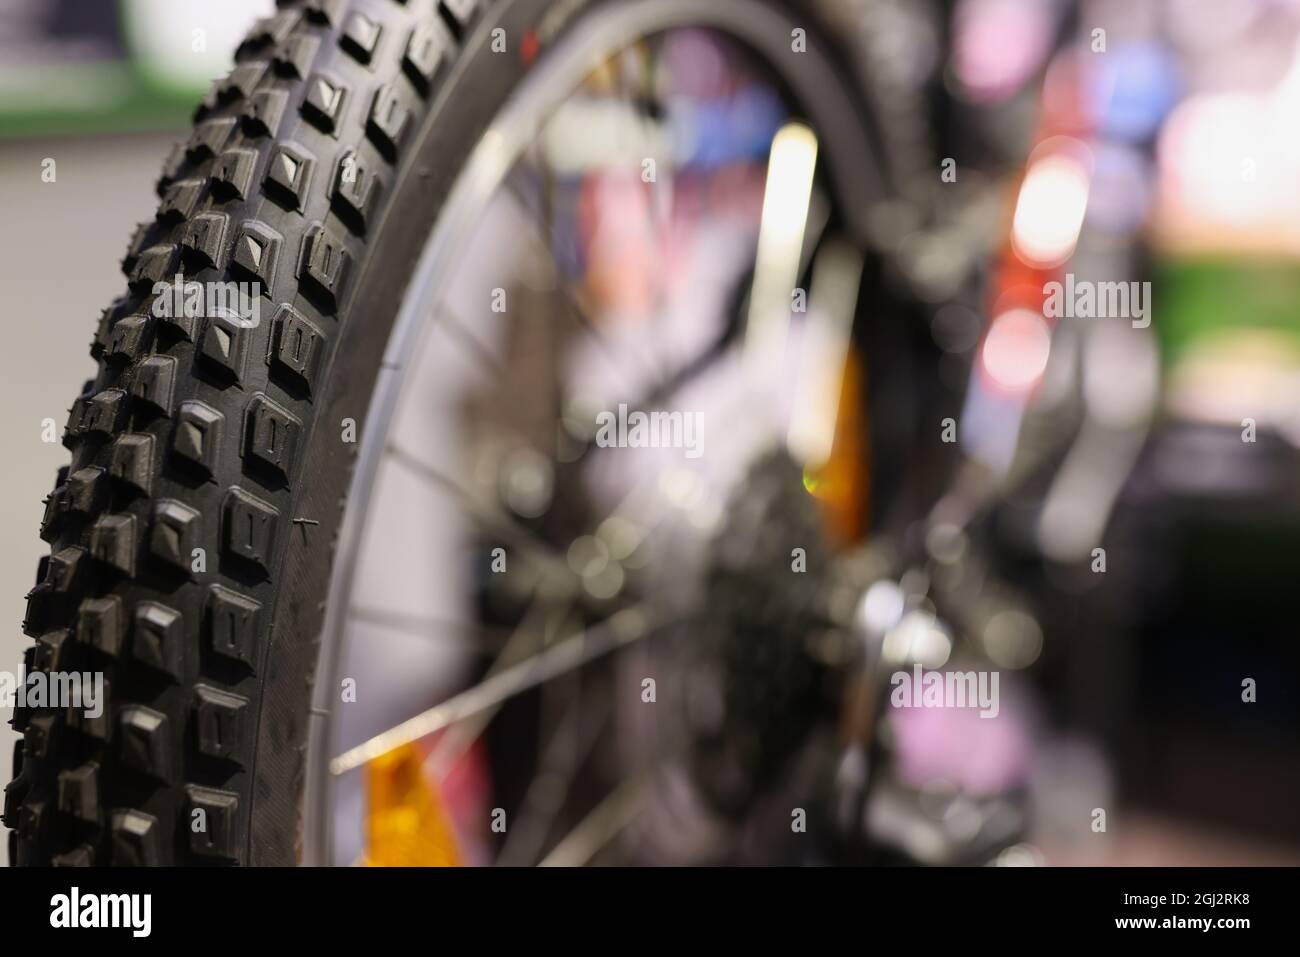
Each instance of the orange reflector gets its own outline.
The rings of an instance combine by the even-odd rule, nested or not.
[[[366,766],[367,808],[367,845],[364,862],[368,866],[459,866],[463,860],[453,826],[439,788],[428,780],[423,769],[424,757],[417,745],[410,742],[372,761]]]
[[[831,456],[820,468],[805,471],[804,486],[820,505],[824,526],[832,543],[838,546],[847,546],[859,540],[865,533],[869,515],[868,508],[870,488],[868,426],[864,410],[864,370],[856,352],[850,350],[845,363]]]

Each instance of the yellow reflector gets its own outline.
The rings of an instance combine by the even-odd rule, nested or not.
[[[438,787],[427,779],[423,770],[423,756],[415,743],[408,743],[373,760],[366,766],[367,808],[367,845],[364,862],[368,866],[403,866],[407,867],[460,866],[462,858],[451,820]]]

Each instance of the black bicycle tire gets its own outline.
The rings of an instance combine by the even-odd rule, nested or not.
[[[24,630],[35,639],[26,664],[37,670],[99,670],[105,675],[109,706],[93,721],[74,710],[18,709],[14,776],[4,795],[12,864],[291,864],[297,859],[305,737],[325,591],[357,444],[339,440],[344,419],[362,428],[387,339],[420,250],[459,169],[492,117],[530,67],[520,37],[542,49],[601,0],[554,5],[541,0],[289,0],[240,45],[234,69],[199,106],[191,139],[172,150],[157,186],[161,204],[155,219],[136,228],[123,264],[129,291],[105,310],[91,347],[99,373],[73,405],[64,439],[73,456],[48,501],[41,534],[52,544],[30,595]],[[250,329],[168,320],[152,314],[153,287],[181,269],[197,281],[259,280],[270,294],[263,306],[272,319]],[[209,556],[206,571],[193,572],[194,548]],[[507,39],[506,56],[491,49],[498,27]],[[342,176],[349,155],[356,160],[354,181]],[[282,444],[263,441],[272,422]]]

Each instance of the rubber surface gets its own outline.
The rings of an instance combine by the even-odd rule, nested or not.
[[[160,203],[156,218],[136,228],[122,264],[129,290],[104,311],[90,349],[100,369],[71,408],[63,441],[73,455],[46,504],[42,533],[53,548],[29,597],[24,630],[36,639],[25,660],[29,670],[104,672],[107,705],[95,720],[78,709],[19,708],[13,724],[22,734],[3,811],[18,864],[191,864],[247,861],[263,677],[272,669],[271,613],[284,552],[329,535],[294,510],[303,459],[349,302],[350,280],[402,160],[407,138],[423,117],[479,11],[474,2],[304,0],[258,24],[237,51],[235,67],[198,108],[192,136],[169,154],[157,184]],[[259,325],[154,308],[155,287],[180,275],[187,281],[260,283]]]

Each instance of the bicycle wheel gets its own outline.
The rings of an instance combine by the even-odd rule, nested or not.
[[[821,561],[824,537],[861,534],[860,484],[842,479],[867,453],[794,415],[755,413],[754,368],[781,375],[795,287],[810,277],[814,304],[832,319],[820,369],[854,368],[848,338],[863,280],[868,213],[888,196],[864,109],[812,8],[756,0],[539,3],[303,0],[257,26],[196,116],[195,134],[166,160],[157,217],[136,230],[124,263],[130,291],[106,310],[91,348],[100,371],[73,406],[65,438],[74,458],[49,499],[42,533],[53,545],[28,604],[32,669],[103,671],[108,702],[101,715],[28,707],[14,716],[23,737],[5,804],[12,859],[22,864],[293,863],[590,860],[631,812],[603,792],[649,775],[689,779],[690,803],[709,808],[688,851],[645,832],[631,859],[733,859],[755,814],[833,721],[815,661],[785,636],[765,643],[757,665],[734,639],[667,657],[674,686],[695,662],[730,662],[716,690],[723,718],[637,731],[619,689],[649,687],[622,650],[673,621],[674,648],[717,587],[727,614],[711,634],[741,633],[820,603],[819,588],[770,614],[752,609],[755,570],[706,544],[798,516],[765,558],[788,566],[797,547]],[[751,432],[740,454],[694,456],[684,390],[720,390],[694,400],[721,434]],[[623,412],[681,411],[659,448],[675,467],[649,466],[637,445]],[[547,743],[568,748],[569,792],[557,800],[538,791]],[[249,283],[238,309],[212,302],[212,288]],[[764,695],[782,701],[784,730],[758,719]],[[473,639],[446,647],[411,633],[442,628]],[[558,811],[533,829],[496,824],[552,807]],[[758,482],[771,489],[761,520],[747,504]],[[662,500],[636,510],[648,487],[677,504],[666,522]],[[576,698],[574,674],[596,675]]]

